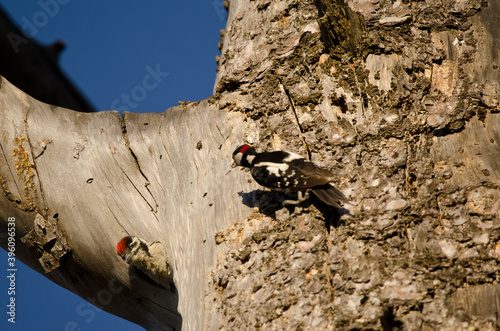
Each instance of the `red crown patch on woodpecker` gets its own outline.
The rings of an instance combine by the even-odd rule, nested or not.
[[[126,248],[127,248],[128,242],[127,238],[122,238],[116,246],[116,250],[119,255],[122,255]]]
[[[247,150],[253,147],[250,146],[248,145],[244,145],[239,148],[239,152],[243,153]]]

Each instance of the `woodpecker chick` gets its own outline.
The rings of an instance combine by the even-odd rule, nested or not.
[[[116,251],[122,258],[127,263],[136,267],[148,276],[152,280],[166,289],[172,289],[174,285],[173,277],[171,268],[167,260],[167,256],[164,246],[158,242],[148,244],[141,239],[133,236],[127,236],[120,240],[116,247]]]
[[[286,200],[282,204],[297,204],[307,199],[309,190],[325,203],[336,208],[341,208],[339,202],[347,202],[348,200],[342,192],[330,184],[334,176],[332,172],[326,169],[319,167],[297,154],[283,151],[257,153],[254,148],[248,145],[242,145],[233,152],[233,158],[235,165],[249,168],[252,176],[258,184],[271,189],[287,192],[298,191],[298,200]]]

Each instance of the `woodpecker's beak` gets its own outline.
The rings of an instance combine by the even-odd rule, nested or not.
[[[127,263],[129,263],[129,262],[131,258],[132,254],[128,253],[124,253],[126,254],[121,255],[122,259]]]
[[[233,163],[231,164],[231,168],[233,168],[237,167],[237,165],[235,161],[233,159]]]

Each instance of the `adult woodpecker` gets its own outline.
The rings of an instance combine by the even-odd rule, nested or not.
[[[346,202],[348,201],[344,194],[330,183],[334,176],[332,172],[326,169],[319,167],[297,154],[283,151],[257,153],[254,148],[248,145],[242,145],[233,152],[233,158],[235,165],[249,168],[252,176],[258,184],[271,189],[287,192],[298,191],[298,200],[285,200],[282,204],[297,204],[307,199],[309,190],[325,203],[336,208],[341,208],[339,202]]]
[[[116,247],[116,251],[122,258],[127,263],[136,267],[148,276],[152,280],[163,287],[172,290],[174,286],[172,271],[167,259],[166,251],[163,245],[159,242],[155,242],[151,244],[147,244],[144,240],[133,236],[126,236],[119,241]]]

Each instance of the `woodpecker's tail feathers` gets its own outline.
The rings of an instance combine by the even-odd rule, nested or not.
[[[330,184],[323,185],[314,187],[311,191],[322,201],[326,204],[338,208],[342,208],[339,202],[348,202],[347,198],[341,191]]]

